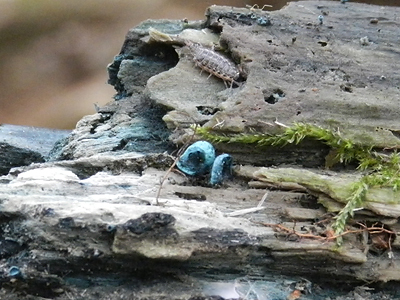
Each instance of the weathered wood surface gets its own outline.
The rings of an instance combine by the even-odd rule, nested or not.
[[[277,275],[300,276],[322,284],[399,281],[399,242],[393,239],[390,252],[375,248],[365,231],[346,235],[344,246],[338,248],[333,240],[304,237],[309,234],[319,236],[329,229],[323,221],[332,217],[316,200],[321,193],[300,182],[281,184],[256,179],[252,171],[237,173],[234,179],[218,188],[209,188],[203,179],[188,178],[176,172],[168,173],[157,204],[156,197],[162,179],[173,162],[173,157],[162,153],[170,148],[168,137],[179,143],[185,128],[194,121],[211,126],[221,122],[221,130],[240,133],[251,129],[270,131],[276,117],[282,123],[302,121],[335,126],[345,124],[343,134],[381,146],[397,147],[399,75],[393,62],[398,55],[395,45],[398,9],[355,4],[343,5],[336,1],[306,1],[290,4],[283,10],[271,13],[213,6],[209,11],[206,22],[148,21],[129,31],[121,53],[109,68],[110,82],[116,86],[120,99],[83,118],[69,137],[52,151],[50,161],[13,169],[0,179],[1,219],[1,282],[13,300],[14,292],[60,299],[85,297],[95,299],[96,282],[102,282],[104,291],[114,292],[113,286],[123,287],[122,297],[134,292],[137,298],[156,297],[163,291],[163,297],[186,299],[193,295],[218,293],[211,283],[225,284],[239,296],[236,287],[242,277],[257,286],[255,279],[278,283]],[[151,42],[149,28],[172,35],[180,34],[184,28],[195,29],[198,37],[204,27],[223,29],[220,38],[236,63],[240,63],[247,73],[240,86],[230,90],[218,79],[200,75],[184,48],[179,58],[173,47],[175,41]],[[320,166],[328,150],[315,143],[300,149],[295,147],[266,151],[251,147],[216,145],[217,149],[230,152],[237,163],[250,163],[263,166],[279,162],[312,166]],[[273,105],[266,100],[280,88],[286,95]],[[304,293],[304,299],[323,299],[328,296],[314,289],[312,293]],[[293,289],[281,284],[276,290],[281,293],[276,299],[284,299]],[[399,229],[396,218],[381,219],[397,233]],[[260,26],[256,18],[271,19],[272,26]],[[9,269],[16,265],[21,271],[21,276],[10,276]],[[318,24],[317,15],[328,12],[323,25]],[[360,45],[359,39],[367,34],[371,44]],[[263,299],[260,287],[253,299]],[[252,210],[267,193],[267,197],[260,207]],[[205,30],[206,40],[216,34]],[[379,18],[378,24],[370,24],[370,18]],[[370,221],[377,215],[368,215]]]
[[[229,7],[211,7],[207,12],[207,27],[216,30],[221,30],[219,44],[223,46],[226,54],[243,69],[241,85],[233,90],[226,89],[222,81],[217,78],[210,78],[200,73],[198,68],[193,68],[193,62],[186,52],[175,67],[152,77],[147,83],[145,93],[150,100],[171,110],[164,118],[170,128],[181,128],[196,122],[223,133],[276,133],[279,128],[274,121],[289,125],[295,122],[305,122],[340,131],[343,136],[361,144],[382,148],[389,147],[398,148],[400,144],[398,117],[400,113],[397,103],[400,96],[399,88],[400,77],[395,63],[400,57],[397,46],[399,27],[397,19],[397,9],[373,7],[364,5],[346,6],[337,1],[312,1],[305,3],[291,3],[284,9],[270,13],[259,10],[233,9]],[[222,151],[236,154],[237,159],[245,163],[264,164],[285,161],[282,157],[277,158],[274,153],[268,153],[272,158],[262,158],[259,149],[235,144],[217,146]],[[299,146],[293,152],[298,164],[307,164],[309,152],[319,153],[321,144],[304,146],[306,153],[301,153]],[[123,49],[124,54],[134,53],[133,41],[137,39],[134,28],[126,39],[130,42]],[[214,39],[213,33],[205,31],[202,38],[209,37],[210,44]],[[272,25],[260,26],[260,20],[270,21]],[[323,25],[318,23],[318,15],[324,15]],[[197,42],[198,36],[193,34],[188,37]],[[371,18],[378,18],[378,24],[370,23]],[[152,24],[143,24],[141,29],[152,26]],[[361,42],[366,36],[369,42]],[[168,32],[174,38],[173,31]]]
[[[256,207],[267,190],[263,189],[247,189],[241,181],[231,182],[219,189],[187,185],[190,181],[178,174],[170,173],[162,190],[158,206],[155,199],[160,181],[166,171],[150,167],[171,164],[171,157],[159,155],[145,158],[141,155],[130,154],[118,157],[101,155],[76,160],[37,164],[24,169],[15,169],[8,177],[9,182],[0,185],[3,227],[7,229],[2,242],[9,241],[2,253],[4,270],[14,265],[20,266],[24,276],[31,279],[31,284],[24,288],[29,292],[38,293],[35,280],[49,280],[45,266],[51,270],[50,274],[66,277],[71,280],[76,276],[88,275],[108,270],[124,279],[133,267],[139,272],[196,273],[196,277],[215,280],[214,276],[206,275],[211,272],[219,275],[235,273],[237,277],[244,276],[262,276],[266,274],[299,275],[320,282],[345,282],[399,280],[396,264],[398,254],[397,243],[393,244],[394,259],[383,255],[377,256],[369,250],[368,239],[360,239],[355,235],[349,235],[344,246],[338,249],[334,241],[302,238],[291,232],[275,232],[274,227],[266,227],[262,223],[279,224],[299,233],[311,233],[325,230],[322,225],[311,225],[315,220],[324,220],[324,210],[316,203],[316,199],[304,193],[270,191],[260,211],[231,217],[239,210]],[[54,295],[65,290],[64,282],[59,278],[54,287],[46,291],[47,295]],[[193,291],[200,293],[202,287],[195,285]]]

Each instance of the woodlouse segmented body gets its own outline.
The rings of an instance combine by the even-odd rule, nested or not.
[[[201,45],[190,42],[186,42],[186,44],[189,48],[193,55],[193,57],[196,66],[209,73],[223,80],[232,84],[240,77],[240,73],[236,65],[225,57],[221,55],[210,49],[201,46]]]

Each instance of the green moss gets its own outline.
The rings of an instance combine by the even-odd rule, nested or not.
[[[256,144],[260,146],[284,146],[288,144],[298,144],[306,138],[309,138],[321,141],[336,151],[335,160],[336,158],[336,163],[347,163],[353,160],[362,161],[371,156],[371,151],[372,147],[355,144],[350,140],[341,137],[340,132],[337,132],[314,125],[303,123],[294,123],[292,127],[287,127],[282,133],[274,135],[262,134],[223,135],[215,132],[210,128],[202,127],[197,127],[196,133],[209,141],[217,143],[237,143]],[[368,165],[373,162],[369,160]]]
[[[344,232],[348,220],[354,216],[354,209],[361,207],[366,200],[367,192],[372,188],[385,188],[389,187],[396,191],[400,189],[400,156],[396,152],[390,155],[381,154],[374,151],[372,146],[361,145],[353,142],[352,140],[343,138],[339,131],[335,131],[314,125],[303,123],[294,123],[293,126],[285,128],[283,132],[275,135],[261,134],[224,135],[214,132],[211,128],[199,127],[196,128],[196,134],[212,142],[219,143],[238,143],[255,144],[261,146],[284,146],[288,144],[298,144],[306,138],[318,140],[332,148],[327,165],[333,165],[337,163],[342,163],[357,162],[359,171],[363,171],[367,170],[368,174],[363,176],[360,180],[352,184],[350,188],[351,193],[347,200],[344,208],[338,213],[333,224],[336,234],[340,234]]]

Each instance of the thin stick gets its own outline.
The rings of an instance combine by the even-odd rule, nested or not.
[[[193,130],[193,133],[190,138],[183,146],[178,152],[176,157],[173,163],[167,171],[160,183],[160,186],[157,192],[156,197],[156,204],[158,207],[159,203],[159,199],[163,185],[170,173],[176,165],[178,161],[183,153],[187,148],[194,138],[198,124],[195,124],[195,126]]]
[[[255,207],[244,209],[238,210],[228,213],[225,214],[225,216],[230,217],[238,216],[246,214],[263,210],[267,208],[268,207],[262,207],[263,204],[266,199],[267,199],[269,192],[267,191],[263,196],[257,206]]]
[[[243,209],[234,211],[230,213],[226,213],[225,216],[228,217],[233,217],[242,215],[246,214],[263,210],[267,208],[268,207],[253,207],[251,208]]]
[[[268,195],[269,195],[269,191],[267,191],[263,196],[257,206],[257,207],[261,207],[266,199],[267,199]]]
[[[277,118],[274,122],[276,124],[280,126],[285,128],[289,128],[290,127],[282,123],[278,122]]]
[[[335,235],[327,237],[320,236],[312,234],[304,234],[296,232],[294,229],[290,229],[282,225],[278,224],[274,224],[259,222],[255,222],[257,223],[265,226],[270,227],[281,230],[288,233],[289,234],[293,234],[301,238],[309,238],[328,241],[337,239],[339,237],[352,233],[361,233],[367,231],[372,234],[384,232],[391,234],[395,234],[394,232],[381,227],[368,227],[363,224],[359,223],[356,223],[359,225],[363,227],[363,229],[355,230],[349,230],[342,233],[338,235]]]

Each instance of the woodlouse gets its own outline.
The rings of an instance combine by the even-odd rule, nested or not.
[[[228,82],[230,83],[232,88],[233,83],[237,84],[236,80],[240,77],[240,73],[236,65],[225,57],[210,49],[204,47],[198,44],[191,42],[186,42],[186,44],[192,53],[195,64],[197,66],[203,70],[217,77],[222,79],[225,83]]]

